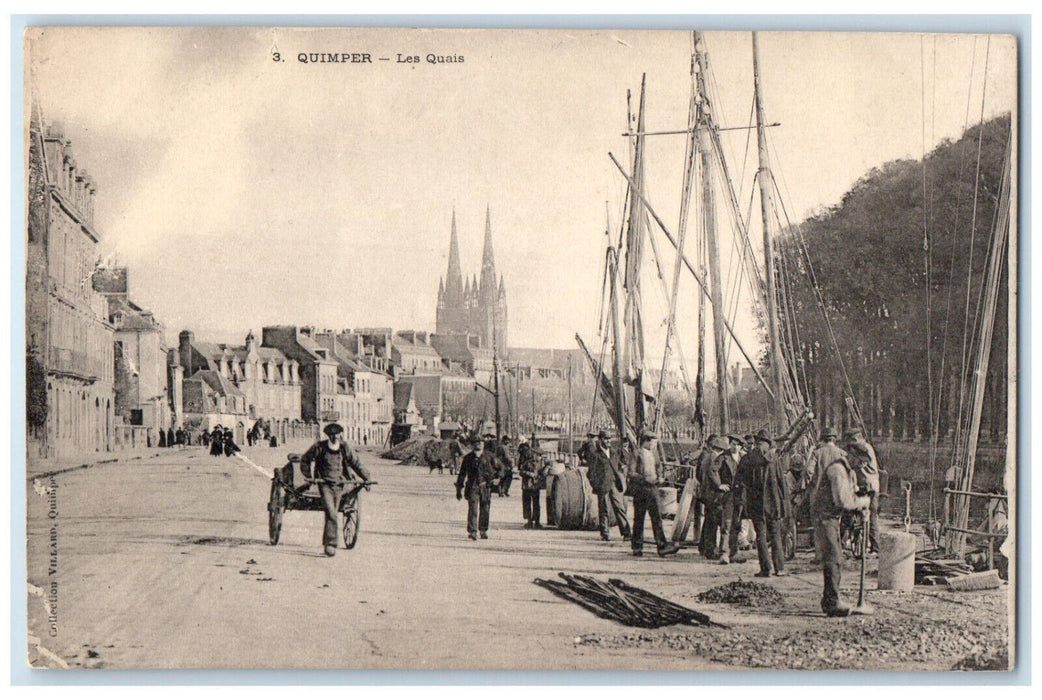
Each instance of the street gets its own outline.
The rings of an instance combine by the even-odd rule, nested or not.
[[[321,548],[322,514],[287,511],[279,545],[268,544],[267,504],[271,470],[305,443],[243,449],[265,475],[240,458],[210,457],[203,448],[173,449],[157,457],[104,464],[39,479],[28,486],[28,619],[31,638],[29,660],[35,667],[110,668],[556,669],[609,669],[870,668],[894,670],[947,670],[965,657],[1005,651],[1008,589],[963,593],[920,587],[908,594],[877,592],[872,574],[870,599],[878,612],[873,618],[825,619],[818,609],[822,574],[802,551],[790,565],[794,575],[769,581],[786,599],[771,610],[697,602],[697,593],[740,578],[753,581],[756,559],[728,566],[703,561],[692,547],[664,560],[648,545],[643,559],[629,557],[629,544],[616,536],[606,544],[593,532],[522,529],[520,487],[508,498],[493,497],[491,540],[471,542],[465,533],[466,504],[455,500],[452,477],[360,453],[378,484],[361,496],[361,533],[357,547],[327,559]],[[535,578],[555,578],[560,571],[624,580],[709,615],[730,630],[680,626],[643,631],[604,620],[532,583]],[[856,600],[858,575],[849,561],[843,579],[844,594]]]

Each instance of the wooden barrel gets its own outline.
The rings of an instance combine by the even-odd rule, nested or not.
[[[548,517],[559,529],[572,530],[583,530],[596,529],[597,525],[596,499],[585,473],[580,470],[568,470],[563,473],[552,477],[548,491]]]

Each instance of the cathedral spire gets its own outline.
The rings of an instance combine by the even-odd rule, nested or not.
[[[483,297],[493,299],[497,296],[497,285],[490,218],[490,208],[487,204],[484,242],[480,275],[480,287]]]
[[[453,208],[448,266],[445,282],[445,294],[447,302],[454,303],[461,299],[463,288],[463,278],[461,268],[455,210]]]

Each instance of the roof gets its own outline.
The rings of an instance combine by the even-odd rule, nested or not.
[[[193,348],[210,362],[211,366],[215,366],[221,359],[245,361],[248,355],[245,346],[233,345],[200,341],[192,341]],[[254,350],[260,360],[267,362],[271,359],[280,364],[288,361],[287,357],[277,348],[255,346]]]
[[[203,382],[220,395],[229,396],[245,396],[233,383],[227,380],[214,370],[199,370],[189,378],[183,381],[198,381]]]
[[[116,296],[108,296],[108,312],[110,319],[117,313],[122,314],[122,321],[116,330],[137,331],[161,331],[161,326],[151,313],[144,310],[139,306],[122,297]]]
[[[463,363],[472,362],[475,356],[468,340],[468,336],[459,334],[436,334],[431,336],[431,345],[442,358],[457,362]]]
[[[413,396],[418,406],[441,406],[441,375],[410,375],[401,377],[396,385],[396,392],[399,385],[409,384],[413,385]]]
[[[415,352],[415,353],[440,357],[438,351],[430,345],[425,343],[417,343],[410,339],[395,335],[392,341],[392,347],[400,351],[405,350]]]
[[[414,388],[411,383],[400,383],[394,384],[394,409],[403,411],[408,410],[410,402],[413,400]]]

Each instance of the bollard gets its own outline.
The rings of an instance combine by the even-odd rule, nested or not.
[[[878,590],[912,591],[914,586],[915,566],[916,537],[912,534],[901,531],[889,531],[880,533],[880,548],[878,574]]]

